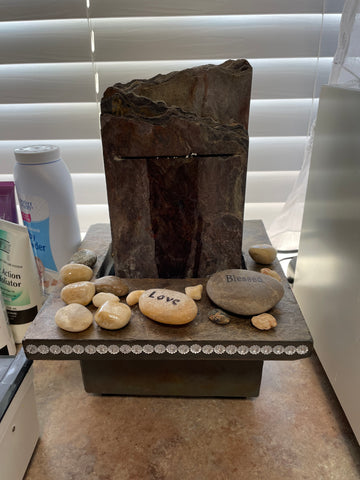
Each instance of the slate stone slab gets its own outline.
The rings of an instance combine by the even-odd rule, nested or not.
[[[170,157],[185,157],[193,154],[200,155],[227,155],[235,153],[247,153],[248,139],[247,131],[242,124],[222,124],[210,117],[200,117],[179,107],[166,105],[162,102],[154,102],[147,98],[137,96],[132,93],[127,94],[118,87],[111,87],[105,91],[101,104],[101,119],[102,137],[104,156],[112,155],[116,159],[127,158]]]
[[[180,278],[206,276],[217,270],[233,267],[240,269],[243,220],[243,202],[246,178],[246,167],[238,155],[227,157],[190,158],[185,161],[178,158],[169,162],[166,158],[137,159],[135,168],[133,159],[123,159],[120,166],[117,162],[107,162],[107,177],[112,182],[117,182],[118,187],[108,186],[108,197],[111,222],[114,261],[116,274],[121,277]]]
[[[220,65],[205,65],[171,73],[164,75],[160,74],[154,77],[150,81],[137,79],[125,84],[118,83],[113,86],[129,94],[132,93],[138,96],[150,99],[154,102],[163,102],[168,106],[177,106],[188,112],[192,112],[198,117],[210,117],[220,124],[239,124],[248,129],[249,101],[251,90],[252,69],[249,63],[244,59],[235,60],[229,60]]]
[[[102,100],[101,128],[112,237],[115,273],[120,276],[135,278],[153,277],[170,278],[204,277],[220,269],[241,267],[242,228],[248,153],[248,135],[247,131],[252,69],[246,60],[227,61],[220,66],[208,65],[157,76],[147,80],[135,80],[126,84],[117,84],[107,89]]]

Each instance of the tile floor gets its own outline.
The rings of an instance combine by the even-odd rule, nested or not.
[[[24,480],[262,480],[360,480],[360,449],[316,355],[302,360],[265,362],[260,397],[251,399],[217,399],[99,396],[86,393],[83,388],[79,363],[72,361],[34,361],[35,389],[41,432],[41,436]]]

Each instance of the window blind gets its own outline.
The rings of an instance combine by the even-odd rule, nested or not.
[[[253,79],[249,129],[250,141],[245,218],[262,218],[267,226],[281,209],[301,167],[309,123],[315,109],[320,85],[327,83],[337,42],[343,0],[241,0],[187,0],[179,1],[111,0],[40,0],[29,2],[25,0],[2,0],[0,9],[0,180],[11,179],[14,161],[13,148],[32,143],[56,143],[59,147],[72,175],[81,228],[84,233],[90,224],[109,221],[99,125],[99,104],[103,91],[112,84],[209,63],[219,64],[230,58],[246,58],[253,67]]]

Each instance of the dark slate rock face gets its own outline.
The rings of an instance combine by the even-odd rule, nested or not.
[[[244,60],[226,62],[220,66],[210,65],[157,76],[149,80],[135,80],[125,85],[117,84],[107,89],[102,100],[101,127],[111,226],[115,272],[117,276],[177,278],[206,276],[224,268],[239,268],[241,264],[242,229],[248,146],[247,126],[251,84],[251,66]]]
[[[198,155],[216,155],[231,154],[247,150],[248,143],[247,132],[241,124],[234,124],[224,125],[209,117],[201,117],[173,106],[168,107],[162,102],[155,102],[143,97],[138,97],[132,93],[126,94],[118,88],[112,87],[105,92],[101,107],[102,111],[101,118],[103,145],[105,141],[110,143],[104,148],[112,148],[114,154],[127,158],[175,156],[188,156],[194,153]],[[116,136],[112,135],[116,132]]]
[[[134,80],[126,84],[117,83],[113,86],[127,94],[133,93],[138,96],[150,99],[154,102],[164,102],[168,107],[177,106],[187,112],[192,112],[198,117],[209,117],[221,124],[239,124],[248,129],[249,101],[251,90],[251,67],[245,59],[235,61],[229,60],[220,65],[206,65],[187,69],[163,75],[158,75],[149,80]]]

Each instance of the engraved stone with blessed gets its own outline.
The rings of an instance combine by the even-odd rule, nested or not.
[[[112,251],[116,276],[143,278],[172,278],[205,277],[219,270],[241,267],[243,218],[248,151],[248,122],[251,88],[252,68],[246,60],[230,60],[220,65],[205,65],[154,77],[147,80],[134,80],[125,84],[118,83],[106,90],[101,103],[101,129],[112,239]]]

